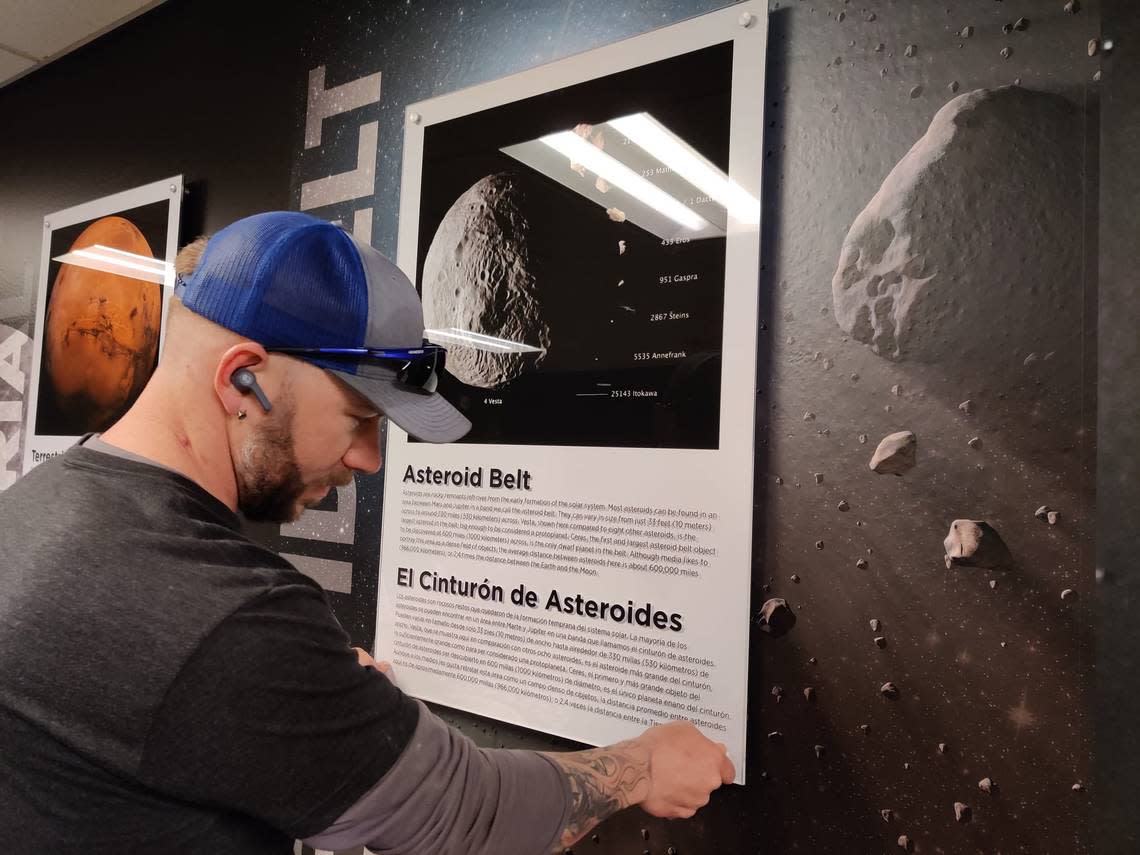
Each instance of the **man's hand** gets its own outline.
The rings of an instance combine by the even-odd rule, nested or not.
[[[723,744],[711,741],[689,722],[677,721],[649,729],[638,739],[648,745],[650,754],[649,794],[639,803],[651,815],[667,818],[690,818],[701,807],[708,803],[711,792],[724,784],[731,784],[735,777],[735,770]]]
[[[372,668],[383,674],[394,684],[396,683],[391,664],[385,661],[380,661],[374,660],[370,654],[361,648],[355,646],[353,649],[357,656],[359,662],[362,666]]]
[[[571,846],[609,815],[632,805],[639,804],[650,814],[667,818],[689,818],[708,802],[711,792],[734,779],[736,770],[726,754],[725,746],[711,741],[689,722],[678,721],[649,729],[638,738],[611,746],[579,752],[546,755],[566,773],[573,800],[570,818],[554,851]]]

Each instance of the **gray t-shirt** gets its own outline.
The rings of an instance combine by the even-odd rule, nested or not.
[[[237,515],[189,479],[94,440],[36,468],[0,496],[0,848],[7,853],[289,853],[294,839],[413,853],[549,852],[570,805],[567,783],[552,762],[536,753],[480,750],[375,671],[360,666],[320,587],[276,555],[242,535]]]

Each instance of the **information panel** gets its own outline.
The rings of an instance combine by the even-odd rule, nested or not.
[[[401,685],[415,696],[596,745],[627,738],[656,723],[684,717],[727,746],[744,782],[759,248],[759,200],[767,9],[749,2],[483,86],[411,106],[407,116],[398,259],[422,292],[428,338],[449,348],[443,391],[475,425],[462,442],[441,446],[416,442],[394,426],[389,433],[376,654],[393,661]]]

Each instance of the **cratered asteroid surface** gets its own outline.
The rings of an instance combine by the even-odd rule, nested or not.
[[[528,243],[531,227],[528,195],[521,183],[511,174],[501,173],[483,177],[455,201],[438,226],[423,265],[423,296],[425,327],[440,329],[454,328],[542,348],[550,347],[550,327],[544,315],[538,284],[541,274],[539,261],[532,256]],[[545,354],[498,352],[450,343],[446,369],[465,384],[493,389],[519,377],[527,368],[536,365]]]
[[[1008,548],[996,530],[985,521],[959,519],[953,521],[948,534],[944,540],[945,560],[947,568],[956,565],[971,566],[985,568],[997,568],[1008,567],[1012,562],[1012,556]]]
[[[1060,350],[1074,335],[1073,324],[1080,306],[1083,160],[1079,113],[1065,99],[1014,86],[963,93],[939,109],[928,129],[890,173],[852,225],[844,241],[832,285],[835,318],[841,328],[885,358],[894,360],[982,362],[989,364],[1032,351]]]

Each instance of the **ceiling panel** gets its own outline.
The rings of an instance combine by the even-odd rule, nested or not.
[[[6,81],[19,75],[32,68],[36,63],[23,57],[18,56],[6,50],[0,48],[0,86]]]
[[[0,0],[0,82],[0,86],[25,73],[36,64],[30,60],[49,61],[86,43],[158,4],[163,0]]]

